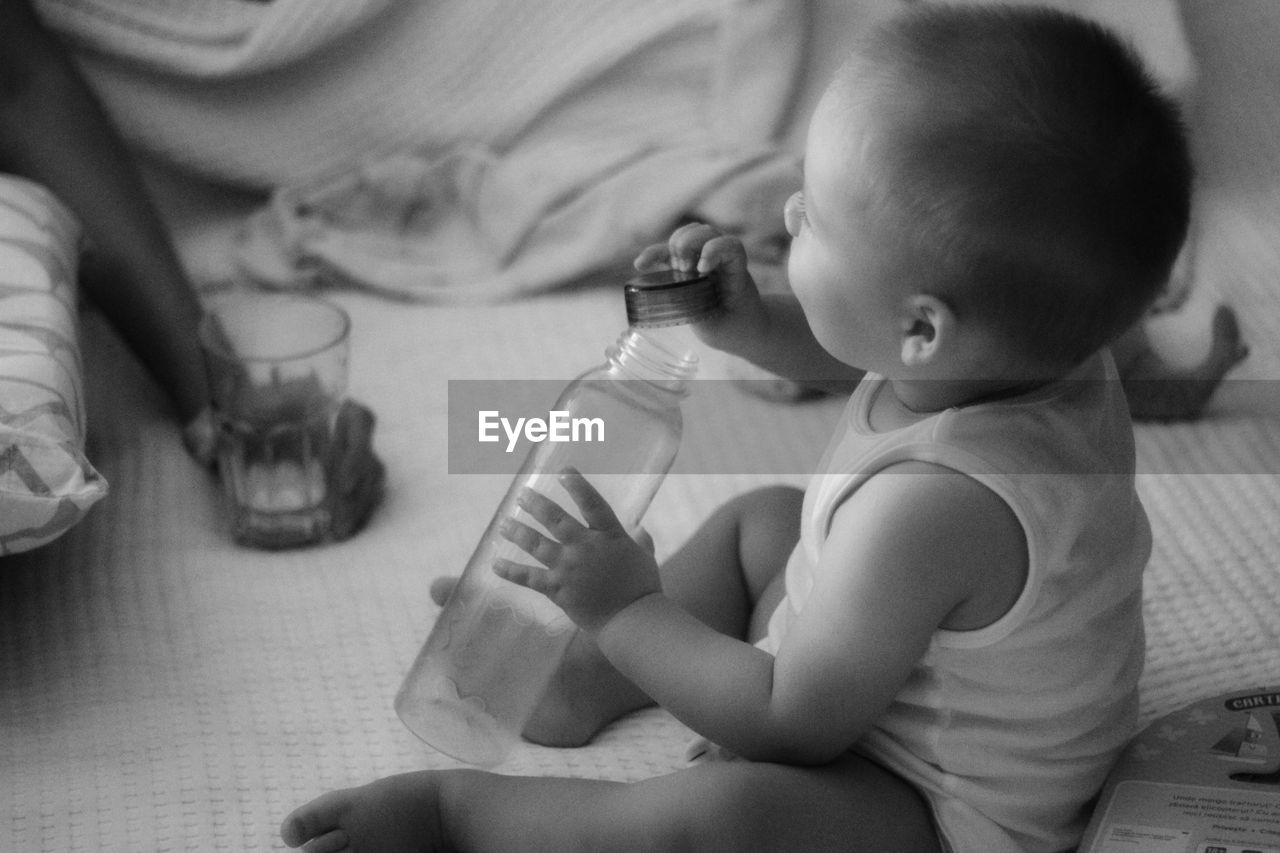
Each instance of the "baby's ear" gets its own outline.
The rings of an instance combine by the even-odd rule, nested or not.
[[[902,322],[901,357],[903,364],[909,367],[921,367],[933,361],[941,349],[949,345],[955,331],[955,316],[949,305],[945,301],[928,294],[915,294],[905,300]]]

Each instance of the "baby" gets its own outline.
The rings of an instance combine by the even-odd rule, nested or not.
[[[527,492],[521,504],[546,532],[512,521],[504,534],[530,556],[528,564],[500,561],[496,573],[550,596],[582,630],[529,735],[544,742],[577,743],[622,712],[655,701],[704,738],[693,766],[638,783],[512,777],[470,770],[409,773],[322,796],[285,818],[281,836],[306,850],[730,850],[1061,851],[1076,845],[1093,796],[1135,725],[1144,644],[1140,580],[1151,547],[1149,525],[1135,492],[1132,427],[1108,344],[1140,317],[1166,279],[1187,230],[1191,167],[1179,119],[1126,48],[1093,23],[1032,7],[929,7],[894,17],[859,45],[816,107],[807,138],[804,189],[786,204],[791,292],[762,297],[747,272],[742,244],[703,225],[687,225],[636,259],[642,270],[662,264],[719,272],[726,311],[697,329],[706,343],[800,380],[838,383],[865,371],[807,492],[770,487],[732,499],[660,568],[579,472],[561,478],[585,524],[539,493]]]

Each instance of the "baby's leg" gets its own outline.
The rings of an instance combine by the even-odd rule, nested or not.
[[[929,809],[915,790],[895,775],[857,756],[850,755],[820,768],[745,762],[714,762],[636,783],[507,776],[468,770],[410,774],[378,781],[369,786],[327,794],[296,810],[284,823],[281,835],[290,846],[312,839],[307,853],[335,853],[340,850],[452,850],[485,851],[551,850],[632,851],[741,851],[908,850],[914,853],[933,853],[939,849]]]
[[[790,487],[769,487],[747,493],[727,502],[661,567],[664,593],[705,623],[730,636],[755,639],[780,597],[782,570],[798,537],[802,492]],[[587,636],[578,633],[538,710],[525,728],[523,736],[536,743],[562,747],[579,746],[590,740],[601,728],[626,713],[651,704],[650,698],[614,669]]]

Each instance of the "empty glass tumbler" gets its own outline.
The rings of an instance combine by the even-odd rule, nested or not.
[[[686,324],[709,315],[719,305],[714,283],[709,277],[669,271],[636,277],[624,287],[629,326],[606,353],[606,361],[569,383],[554,406],[554,411],[607,425],[607,441],[542,442],[532,449],[492,519],[395,698],[395,708],[402,721],[415,734],[438,751],[478,766],[493,766],[504,761],[542,697],[576,630],[568,615],[543,595],[500,578],[491,568],[496,557],[528,563],[530,559],[498,533],[501,520],[512,516],[540,530],[540,525],[516,505],[516,496],[524,486],[539,491],[576,515],[577,509],[557,478],[570,465],[583,473],[628,528],[635,531],[677,454],[682,430],[680,403],[697,368],[695,341]]]
[[[334,451],[336,420],[346,389],[350,320],[346,312],[335,304],[306,296],[250,291],[230,291],[208,298],[198,332],[210,385],[213,413],[220,431],[218,450],[220,475],[231,504],[234,539],[240,543],[261,548],[288,548],[320,542],[328,535],[332,517],[328,462]]]

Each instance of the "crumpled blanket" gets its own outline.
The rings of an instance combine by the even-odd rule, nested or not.
[[[279,0],[266,4],[213,0],[38,0],[42,16],[75,46],[82,66],[126,137],[147,153],[215,180],[273,191],[270,203],[250,219],[235,255],[249,277],[279,288],[320,284],[354,286],[405,299],[486,301],[553,287],[621,261],[689,215],[708,219],[745,237],[756,258],[775,259],[785,241],[779,207],[800,182],[797,160],[778,145],[801,73],[810,4],[797,0]]]
[[[743,235],[754,258],[765,264],[779,259],[784,242],[780,201],[800,184],[796,162],[767,148],[726,155],[709,147],[595,144],[590,140],[568,140],[542,148],[522,149],[503,157],[484,147],[458,148],[435,156],[410,152],[377,160],[314,185],[276,191],[269,206],[251,218],[237,258],[248,277],[267,286],[350,286],[405,299],[487,300],[552,288],[632,257],[645,245],[663,237],[683,215],[710,221]]]

